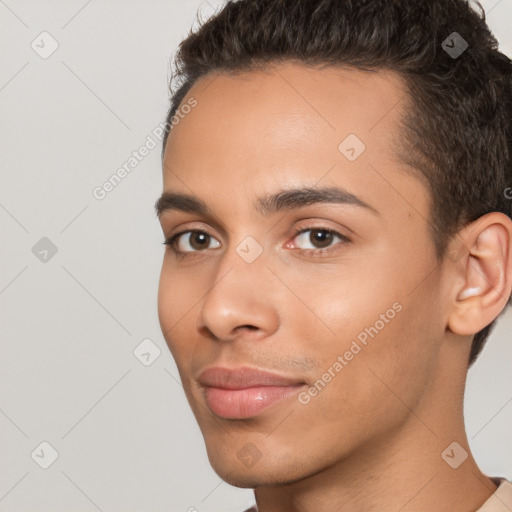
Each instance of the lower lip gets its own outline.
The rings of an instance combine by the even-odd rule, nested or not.
[[[205,387],[205,397],[208,405],[212,412],[221,417],[231,419],[241,419],[253,417],[262,412],[272,405],[286,398],[297,394],[297,391],[304,385],[298,385],[294,386],[268,386],[254,387],[242,389],[229,389],[210,387]]]

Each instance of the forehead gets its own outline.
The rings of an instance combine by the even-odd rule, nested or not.
[[[198,103],[170,132],[164,158],[164,189],[174,189],[186,193],[205,194],[212,198],[215,193],[225,194],[237,190],[242,196],[259,195],[275,190],[278,184],[292,186],[320,184],[325,186],[341,184],[371,202],[370,198],[380,195],[400,175],[400,180],[411,180],[410,169],[399,161],[394,153],[400,142],[399,120],[408,107],[409,98],[405,81],[397,74],[386,69],[372,72],[345,68],[313,68],[300,64],[286,63],[273,66],[264,71],[251,71],[235,74],[213,73],[197,81],[183,100],[182,105],[193,97]],[[346,154],[347,145],[354,146],[357,159],[350,160]],[[391,207],[397,198],[389,194],[378,201],[387,200]]]
[[[209,130],[212,142],[217,133],[220,137],[226,131],[233,135],[232,130],[234,125],[242,130],[237,130],[237,136],[250,135],[249,140],[254,140],[253,135],[273,141],[275,135],[279,135],[278,142],[303,142],[303,138],[331,134],[342,135],[351,131],[369,136],[378,127],[379,140],[385,134],[391,135],[388,128],[394,127],[408,100],[406,83],[398,74],[388,70],[363,71],[352,68],[333,67],[321,68],[286,62],[269,68],[232,74],[222,73],[211,73],[196,82],[182,101],[182,105],[193,96],[198,102],[198,106],[187,116],[188,122],[182,121],[170,131],[170,143],[190,135],[190,130],[196,130],[200,124],[203,132]]]

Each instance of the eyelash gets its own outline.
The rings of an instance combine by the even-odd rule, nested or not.
[[[322,226],[311,226],[313,227],[299,228],[294,232],[292,239],[296,238],[303,233],[310,231],[321,231],[339,237],[342,241],[327,248],[313,249],[292,249],[302,255],[317,257],[321,257],[335,249],[336,245],[343,243],[344,244],[352,241],[348,237],[330,228]],[[211,236],[209,233],[203,230],[195,230],[185,230],[173,235],[164,241],[164,245],[168,245],[175,254],[180,258],[184,258],[200,254],[207,251],[180,251],[176,249],[176,243],[179,237],[188,233],[202,233]]]

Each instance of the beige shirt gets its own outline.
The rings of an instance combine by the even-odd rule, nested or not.
[[[488,499],[476,512],[512,512],[512,482],[500,477],[491,478],[498,487],[496,490]]]
[[[480,508],[474,512],[512,512],[512,483],[504,478],[500,477],[490,477],[498,487],[496,490]],[[256,505],[253,506],[244,512],[258,512]]]

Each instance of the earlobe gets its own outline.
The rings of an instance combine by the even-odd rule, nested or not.
[[[455,263],[453,269],[457,274],[455,289],[455,299],[448,323],[448,329],[457,334],[464,335],[475,334],[488,325],[497,317],[506,305],[510,297],[512,286],[512,220],[505,215],[498,212],[493,212],[481,217],[461,231],[459,236],[469,251],[461,260]]]

